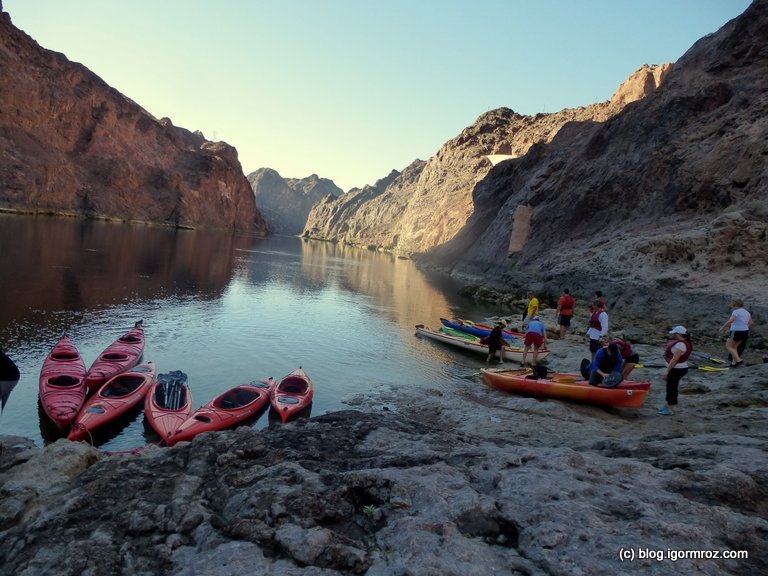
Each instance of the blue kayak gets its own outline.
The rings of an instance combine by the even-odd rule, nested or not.
[[[469,323],[462,321],[456,322],[441,318],[441,323],[445,326],[452,329],[457,330],[480,337],[484,337],[489,335],[494,327],[483,324]],[[524,339],[524,334],[503,330],[503,337],[507,340],[511,340]]]

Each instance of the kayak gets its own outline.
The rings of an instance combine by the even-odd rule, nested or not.
[[[114,376],[131,368],[139,362],[142,356],[145,342],[144,338],[143,321],[139,320],[135,324],[133,328],[119,338],[105,349],[94,362],[88,370],[85,383],[88,395],[93,395],[103,386],[105,382]]]
[[[480,341],[481,337],[465,332],[445,326],[443,326],[438,330],[442,333],[457,337],[466,339],[472,341]]]
[[[478,341],[474,341],[469,339],[453,336],[444,332],[430,329],[420,324],[416,326],[416,334],[422,336],[445,343],[467,350],[479,353],[487,356],[489,352],[489,346]],[[508,346],[504,348],[504,359],[513,362],[522,362],[523,352],[523,347],[510,347]],[[540,349],[538,352],[537,360],[542,360],[549,355],[549,349]],[[531,349],[528,354],[528,360],[532,361],[533,357],[533,350]]]
[[[300,367],[285,376],[272,388],[271,401],[272,407],[278,412],[283,423],[286,423],[289,419],[308,407],[312,403],[314,392],[314,387],[312,381],[304,370]]]
[[[490,336],[493,326],[460,320],[455,321],[451,321],[441,317],[441,323],[446,327],[480,337]],[[524,340],[526,334],[524,334],[503,329],[502,332],[504,338],[508,340]]]
[[[63,336],[57,343],[45,360],[42,367],[39,380],[39,395],[41,405],[45,413],[55,424],[60,430],[65,430],[75,418],[83,405],[86,397],[86,388],[85,381],[86,369],[84,361],[74,344],[67,336]]]
[[[591,386],[581,375],[560,373],[549,373],[546,378],[535,378],[530,370],[481,369],[484,381],[491,387],[498,390],[527,396],[567,400],[595,405],[626,408],[638,408],[642,406],[648,395],[651,383],[647,382],[623,381],[615,387],[607,388],[600,386]]]
[[[211,401],[197,409],[190,417],[181,424],[175,434],[165,438],[166,444],[171,446],[181,441],[187,441],[204,432],[219,431],[233,428],[256,414],[268,405],[270,400],[271,382],[267,381],[261,381],[252,383],[239,385],[226,391]]]
[[[146,394],[156,379],[156,370],[154,362],[147,362],[112,377],[92,396],[85,403],[72,425],[68,438],[74,441],[86,439],[92,440],[92,435],[95,430],[100,428],[126,414],[143,403]]]
[[[193,410],[193,401],[191,392],[187,384],[187,374],[177,370],[167,373],[159,374],[147,393],[145,397],[145,417],[149,425],[160,437],[164,441],[178,430],[182,423],[189,418]]]

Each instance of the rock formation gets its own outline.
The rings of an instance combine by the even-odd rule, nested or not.
[[[263,234],[266,230],[234,148],[222,142],[209,142],[201,134],[174,127],[169,119],[158,120],[81,65],[69,61],[64,55],[41,48],[34,40],[13,26],[9,15],[3,11],[0,15],[0,136],[0,209],[25,213],[61,213],[88,217],[143,221],[178,226],[243,229]]]
[[[301,179],[283,179],[277,171],[269,168],[261,168],[247,176],[255,196],[257,208],[264,216],[270,232],[286,235],[299,235],[304,231],[308,214],[314,205],[326,197],[336,198],[344,192],[329,179],[321,178],[315,174]]]
[[[564,126],[552,141],[534,146],[526,156],[497,165],[474,189],[472,216],[458,237],[434,250],[431,258],[457,273],[493,277],[503,282],[518,272],[525,272],[531,282],[534,270],[540,280],[589,275],[592,282],[646,283],[666,291],[681,289],[753,297],[765,305],[763,279],[768,267],[768,123],[765,118],[768,107],[768,2],[760,0],[716,33],[699,40],[671,69],[661,87],[604,122],[574,122]],[[510,254],[510,236],[514,229],[513,214],[518,206],[531,207],[530,231],[523,243],[518,238]],[[621,98],[633,91],[622,87]]]
[[[203,435],[169,449],[151,447],[138,454],[106,454],[85,444],[59,440],[41,450],[24,439],[0,435],[0,572],[7,575],[154,574],[235,576],[242,574],[395,576],[405,574],[476,575],[571,574],[765,574],[768,569],[768,530],[765,389],[768,365],[744,368],[725,386],[720,373],[689,374],[681,403],[684,412],[671,417],[656,416],[654,404],[638,410],[615,410],[503,394],[469,379],[463,388],[441,385],[415,393],[411,383],[381,396],[364,394],[348,401],[362,407],[259,431],[248,428]],[[582,354],[582,341],[560,348],[559,354]],[[658,401],[664,391],[652,389]]]
[[[411,188],[418,179],[424,167],[424,161],[416,160],[401,173],[394,170],[386,177],[369,186],[359,189],[354,189],[338,198],[327,197],[314,206],[308,217],[305,232],[310,237],[331,240],[340,240],[348,244],[393,249],[399,244],[396,233],[383,241],[381,230],[383,225],[396,223],[406,208],[409,196],[405,190]]]
[[[474,210],[472,194],[476,185],[483,180],[496,162],[505,157],[515,158],[525,156],[534,144],[550,142],[566,124],[579,121],[602,122],[618,113],[629,102],[647,95],[662,81],[669,67],[665,65],[656,67],[643,66],[628,79],[610,101],[550,114],[539,114],[533,117],[520,115],[506,108],[491,111],[483,115],[471,126],[441,147],[437,154],[426,162],[416,161],[384,188],[380,184],[352,195],[322,202],[309,215],[307,227],[313,237],[364,245],[373,245],[403,253],[425,252],[450,240],[464,227]]]

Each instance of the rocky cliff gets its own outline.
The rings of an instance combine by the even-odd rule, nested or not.
[[[473,212],[461,234],[433,251],[432,259],[457,273],[494,277],[503,282],[520,272],[539,279],[571,278],[577,273],[588,274],[593,281],[648,282],[664,289],[685,289],[753,297],[765,304],[762,283],[768,267],[768,114],[768,1],[758,0],[743,14],[716,33],[700,40],[674,65],[660,87],[604,122],[580,121],[565,125],[551,142],[534,145],[525,156],[499,164],[473,190]]]
[[[666,75],[669,65],[659,66],[643,66],[626,81],[610,101],[550,114],[522,116],[506,108],[491,111],[483,115],[471,126],[441,147],[437,154],[426,162],[416,161],[384,187],[380,184],[352,195],[321,203],[309,215],[307,225],[310,234],[316,237],[366,245],[374,245],[404,253],[426,252],[451,240],[465,225],[476,208],[473,204],[473,190],[488,174],[494,163],[507,158],[524,157],[533,145],[550,142],[566,124],[577,122],[603,122],[620,112],[626,104],[650,94]]]
[[[173,126],[169,119],[158,120],[132,101],[109,86],[84,66],[69,61],[64,55],[41,48],[34,40],[13,26],[9,14],[2,12],[0,21],[0,208],[12,211],[39,213],[61,213],[91,217],[146,221],[172,225],[242,229],[262,233],[266,230],[234,148],[222,142],[209,142],[202,135]]]
[[[291,235],[299,235],[304,231],[307,217],[313,206],[325,197],[336,198],[344,192],[329,179],[321,178],[315,174],[301,179],[283,179],[275,169],[262,168],[246,176],[255,194],[257,209],[264,215],[270,231],[278,234]]]

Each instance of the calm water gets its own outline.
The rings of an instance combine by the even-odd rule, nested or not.
[[[243,235],[167,229],[43,217],[0,216],[0,345],[17,364],[22,374],[0,418],[0,433],[33,438],[39,445],[57,438],[38,409],[38,376],[44,358],[63,332],[71,336],[89,366],[101,351],[142,318],[147,338],[143,361],[154,360],[159,372],[186,371],[197,407],[234,385],[269,376],[279,378],[301,365],[315,382],[316,393],[311,416],[349,407],[343,402],[356,394],[405,386],[416,393],[426,386],[467,386],[466,374],[476,371],[485,360],[413,336],[415,323],[438,326],[440,316],[480,318],[501,313],[458,296],[458,285],[448,279],[426,276],[409,261],[365,250],[286,237],[256,238]],[[109,450],[126,450],[151,442],[141,414],[104,436],[101,446]],[[266,414],[252,425],[260,429],[271,422]]]

